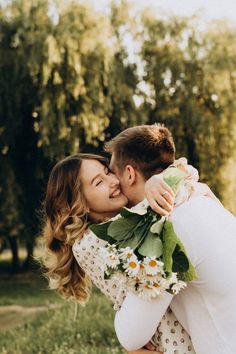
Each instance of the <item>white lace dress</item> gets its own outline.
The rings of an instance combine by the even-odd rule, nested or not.
[[[113,309],[119,310],[126,295],[126,290],[123,288],[118,288],[117,284],[111,280],[104,280],[101,264],[98,254],[99,248],[105,245],[106,241],[99,239],[93,232],[88,230],[80,241],[76,241],[73,246],[73,253],[77,261],[91,279],[92,281],[114,304]],[[195,352],[192,346],[191,340],[189,336],[178,321],[172,311],[169,308],[163,317],[157,330],[152,339],[153,344],[156,346],[156,350],[162,350],[167,354],[194,354]]]

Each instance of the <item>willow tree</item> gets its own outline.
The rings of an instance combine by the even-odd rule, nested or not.
[[[95,151],[101,148],[105,139],[117,132],[112,124],[114,120],[122,122],[127,126],[134,117],[135,108],[132,97],[135,86],[135,67],[125,63],[126,53],[116,35],[109,18],[98,13],[85,4],[63,1],[58,8],[55,2],[45,0],[14,0],[0,12],[0,73],[1,77],[0,90],[1,95],[0,109],[1,159],[6,167],[1,176],[2,197],[5,197],[0,211],[3,221],[0,226],[2,235],[11,236],[10,228],[14,229],[14,248],[18,236],[27,244],[28,255],[26,265],[28,264],[32,254],[36,236],[39,231],[39,221],[36,213],[40,208],[48,172],[54,162],[65,155],[81,151]],[[55,12],[50,16],[50,7],[53,3]],[[10,209],[13,217],[6,223]],[[17,230],[14,224],[21,225]],[[2,226],[8,224],[8,229]]]
[[[145,73],[143,79],[148,85],[150,93],[144,100],[142,111],[147,112],[147,123],[160,122],[166,124],[172,131],[176,142],[178,155],[186,155],[191,163],[199,168],[202,180],[209,183],[214,190],[221,198],[224,194],[225,180],[220,172],[227,160],[233,155],[232,148],[233,141],[229,132],[235,130],[235,115],[233,107],[232,93],[229,92],[230,71],[232,75],[236,64],[219,43],[226,45],[233,34],[227,30],[223,33],[215,28],[214,32],[208,30],[204,32],[197,30],[195,19],[191,18],[181,18],[157,19],[148,13],[143,15],[142,21],[143,27],[141,34],[142,45],[141,56],[144,62]],[[225,86],[225,77],[227,71],[228,82]],[[233,210],[232,205],[226,203]],[[231,43],[231,48],[235,46]],[[221,60],[223,55],[225,60]]]
[[[17,250],[16,237],[20,234],[25,241],[28,252],[26,264],[30,261],[30,256],[32,252],[33,242],[38,226],[38,221],[34,211],[39,207],[40,179],[40,170],[41,153],[37,146],[37,134],[34,128],[34,121],[32,117],[33,108],[38,101],[38,90],[30,71],[29,64],[33,52],[42,51],[41,43],[48,28],[51,24],[47,14],[47,4],[45,0],[32,6],[29,1],[15,1],[7,7],[1,10],[0,25],[1,36],[0,57],[0,71],[1,81],[0,85],[1,149],[1,157],[2,165],[6,168],[1,170],[2,193],[4,197],[1,208],[2,223],[6,228],[1,229],[1,233],[8,237],[15,260],[17,257]],[[13,264],[17,267],[17,261]]]

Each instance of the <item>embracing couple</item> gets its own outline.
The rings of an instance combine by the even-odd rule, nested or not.
[[[114,325],[117,336],[122,346],[130,353],[164,352],[168,354],[236,354],[236,342],[234,338],[236,331],[236,218],[223,207],[207,186],[198,182],[198,172],[187,164],[185,159],[175,160],[175,148],[172,136],[167,128],[157,125],[144,125],[126,129],[106,144],[106,151],[111,153],[111,160],[107,161],[104,157],[90,154],[77,154],[66,158],[56,164],[50,175],[47,188],[45,204],[46,221],[44,231],[44,264],[47,269],[47,276],[50,288],[55,289],[67,299],[73,298],[80,303],[84,303],[88,300],[92,282],[113,302],[116,312]],[[144,300],[112,280],[104,278],[104,273],[99,260],[99,250],[106,245],[106,241],[99,238],[89,229],[90,224],[100,223],[116,216],[124,206],[134,209],[147,201],[154,211],[161,215],[168,215],[168,219],[172,222],[176,233],[184,245],[188,256],[196,270],[197,279],[190,282],[176,296],[167,292],[159,298]],[[175,168],[185,171],[185,180],[180,191],[174,197],[173,190],[162,180],[163,170]]]

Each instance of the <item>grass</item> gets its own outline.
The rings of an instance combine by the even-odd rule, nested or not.
[[[112,305],[99,291],[95,289],[91,298],[86,307],[78,307],[77,319],[74,319],[75,311],[75,305],[65,301],[52,291],[48,291],[46,282],[38,272],[13,275],[4,274],[0,276],[0,306],[13,305],[23,306],[23,313],[14,313],[14,309],[0,316],[0,325],[6,323],[12,323],[11,329],[0,330],[0,354],[109,354],[119,354],[124,353],[116,338],[113,327],[114,310],[112,309]],[[48,305],[55,305],[58,307],[41,312],[32,313],[26,316],[26,309]],[[4,269],[7,268],[5,262]],[[0,269],[3,269],[0,263]]]

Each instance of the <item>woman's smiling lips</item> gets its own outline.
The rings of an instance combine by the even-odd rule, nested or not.
[[[121,190],[119,188],[117,189],[116,189],[110,194],[109,198],[114,198],[120,195],[121,194]]]

